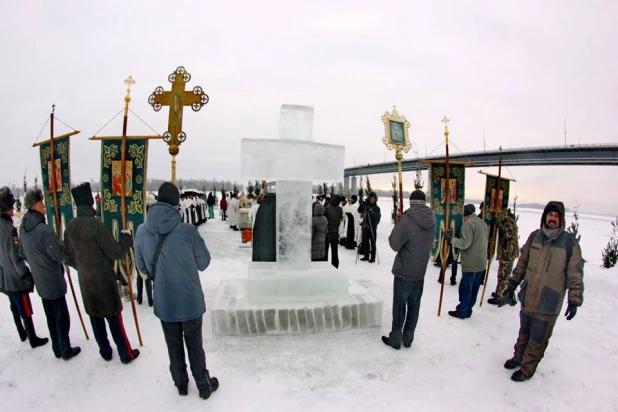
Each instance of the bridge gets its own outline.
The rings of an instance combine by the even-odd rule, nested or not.
[[[461,154],[454,154],[449,156],[450,161],[457,162],[473,162],[469,167],[476,168],[484,168],[498,165],[500,155],[502,155],[502,165],[508,166],[618,166],[618,144],[593,144],[591,145],[580,145],[535,147],[473,152]],[[344,193],[350,187],[356,187],[356,176],[392,173],[397,173],[397,161],[390,162],[370,164],[345,168],[344,173]],[[424,170],[428,168],[428,164],[422,161],[445,161],[445,156],[435,156],[422,159],[403,159],[402,164],[402,171]]]

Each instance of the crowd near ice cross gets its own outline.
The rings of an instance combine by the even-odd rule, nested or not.
[[[135,236],[124,230],[117,240],[101,221],[99,199],[95,202],[88,182],[75,186],[71,191],[77,216],[69,222],[61,240],[46,222],[46,208],[42,191],[36,188],[27,191],[24,200],[26,210],[18,229],[13,222],[15,198],[8,187],[0,188],[0,291],[7,296],[19,339],[34,348],[45,346],[50,341],[55,358],[69,361],[81,353],[80,347],[70,345],[70,320],[66,299],[65,264],[77,270],[82,299],[102,360],[113,361],[114,353],[107,334],[109,328],[120,362],[130,364],[139,357],[139,349],[133,349],[125,331],[122,314],[121,292],[127,286],[114,270],[114,262],[123,258],[133,247],[138,274],[138,303],[142,304],[142,290],[145,283],[149,304],[160,321],[168,351],[172,380],[181,396],[187,396],[189,381],[184,350],[186,345],[191,370],[200,397],[207,400],[220,385],[207,369],[202,334],[202,323],[206,305],[198,273],[208,268],[212,257],[196,227],[215,217],[214,208],[218,203],[221,219],[229,224],[230,230],[239,230],[240,208],[250,208],[249,217],[253,225],[263,197],[248,199],[241,193],[224,194],[220,200],[212,193],[185,190],[182,195],[175,185],[167,181],[160,186],[156,197],[148,195],[146,222],[138,227]],[[572,320],[583,302],[583,275],[584,261],[579,244],[565,228],[565,208],[562,202],[549,201],[543,211],[539,228],[529,235],[523,247],[519,248],[517,223],[510,208],[492,218],[499,231],[497,258],[499,262],[497,287],[488,303],[499,306],[520,304],[520,327],[512,355],[504,364],[504,368],[515,370],[510,379],[518,383],[532,378],[544,354],[567,296],[566,319]],[[388,240],[389,247],[397,253],[391,268],[394,276],[391,332],[380,339],[392,349],[409,348],[413,344],[425,279],[435,235],[436,219],[423,191],[415,190],[410,195],[408,208],[396,221]],[[311,256],[313,261],[329,261],[339,269],[338,247],[357,251],[363,261],[373,265],[377,256],[377,230],[382,217],[376,193],[370,192],[366,201],[359,201],[358,196],[316,196],[313,205]],[[449,231],[444,234],[446,241],[459,251],[459,261],[450,258],[452,266],[451,284],[456,284],[457,266],[461,267],[459,286],[459,304],[448,315],[463,321],[472,317],[480,286],[485,281],[488,256],[487,224],[476,214],[475,204],[464,206],[464,222],[457,237]],[[45,312],[50,339],[38,336],[32,320],[33,312],[30,296],[36,288]],[[444,282],[443,272],[437,281]]]

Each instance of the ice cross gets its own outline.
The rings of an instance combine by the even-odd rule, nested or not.
[[[312,182],[339,182],[343,181],[345,146],[317,143],[313,142],[313,107],[293,105],[282,105],[280,114],[279,139],[241,139],[241,175],[242,179],[275,180],[277,200],[276,216],[277,226],[277,265],[282,266],[287,270],[309,270],[311,261],[312,209]]]

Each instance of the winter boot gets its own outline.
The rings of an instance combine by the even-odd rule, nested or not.
[[[398,350],[401,348],[401,344],[396,344],[393,342],[391,342],[390,338],[386,336],[382,336],[382,342],[386,345],[391,347],[396,350]]]
[[[34,348],[45,345],[50,340],[47,338],[40,338],[36,336],[34,325],[30,316],[23,319],[24,325],[30,345],[33,349]]]
[[[521,362],[517,361],[515,358],[511,358],[505,362],[504,367],[505,368],[510,370],[518,368],[520,366]]]
[[[488,303],[494,305],[499,305],[501,300],[500,297],[493,297],[487,300]]]
[[[456,277],[452,276],[451,278],[450,276],[450,283],[453,287],[453,285],[457,285]]]
[[[188,394],[188,385],[186,384],[182,385],[177,385],[177,389],[180,396],[187,396]]]
[[[64,354],[62,357],[63,360],[67,361],[73,358],[79,354],[80,352],[81,354],[81,348],[78,346],[77,346],[69,349],[68,353]]]
[[[211,378],[208,370],[206,370],[206,373],[209,384],[209,386],[205,388],[199,390],[199,394],[200,398],[205,399],[205,400],[209,398],[212,393],[216,391],[219,387],[219,382],[217,378],[213,377]]]
[[[132,358],[121,359],[121,362],[124,364],[128,364],[135,360],[140,354],[140,351],[137,349],[133,349],[131,352],[133,356]]]
[[[14,321],[18,331],[20,339],[23,343],[28,337],[26,330],[25,330],[20,316],[16,314],[13,314]]]
[[[527,380],[531,378],[527,376],[520,370],[518,370],[512,374],[511,379],[512,380],[516,382],[522,382]]]

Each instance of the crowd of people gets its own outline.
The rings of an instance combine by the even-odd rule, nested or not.
[[[160,320],[168,351],[172,379],[181,397],[188,394],[188,376],[184,349],[186,345],[191,369],[200,397],[207,399],[220,385],[207,369],[202,337],[203,316],[207,308],[198,273],[208,268],[212,258],[196,227],[214,216],[215,196],[186,192],[182,194],[175,185],[167,182],[160,186],[156,202],[148,202],[147,219],[137,230],[134,239],[130,231],[123,231],[116,240],[97,216],[94,199],[88,182],[75,187],[70,191],[76,207],[76,217],[69,222],[61,240],[45,221],[46,209],[42,192],[38,189],[28,190],[23,201],[27,211],[18,230],[13,223],[15,198],[7,187],[0,188],[0,292],[7,295],[19,338],[35,349],[50,342],[54,356],[69,361],[82,351],[69,341],[70,319],[66,301],[65,264],[77,270],[82,299],[102,358],[111,362],[114,352],[106,335],[109,329],[122,364],[132,363],[139,355],[139,350],[132,348],[124,329],[121,300],[114,263],[122,258],[133,248],[141,280],[146,282],[149,303]],[[579,244],[565,228],[565,211],[562,202],[549,202],[543,212],[539,229],[530,234],[523,247],[519,249],[516,219],[510,210],[495,215],[493,221],[499,232],[497,257],[499,264],[497,288],[488,302],[500,306],[517,304],[516,289],[521,286],[519,293],[521,324],[513,355],[503,366],[515,370],[511,379],[519,382],[532,378],[544,353],[568,291],[566,318],[571,320],[583,302],[583,260]],[[418,320],[425,276],[434,242],[436,219],[422,191],[416,190],[410,196],[408,209],[399,216],[389,237],[389,246],[396,254],[392,267],[394,277],[391,331],[382,342],[394,349],[412,346]],[[330,261],[333,267],[339,268],[339,246],[356,251],[362,262],[375,263],[377,256],[377,231],[381,216],[376,193],[370,192],[366,201],[359,202],[357,196],[317,196],[313,204],[311,255],[312,261]],[[444,235],[445,241],[459,252],[462,274],[459,289],[459,304],[448,315],[463,320],[471,318],[481,283],[485,279],[488,256],[487,224],[476,213],[475,205],[464,206],[464,222],[457,236],[449,230]],[[222,221],[228,221],[230,229],[238,230],[240,209],[250,207],[249,216],[253,224],[262,198],[251,202],[242,195],[232,193],[221,198],[219,205]],[[50,339],[37,336],[32,320],[33,313],[30,297],[35,288],[42,301],[50,335]],[[138,285],[138,300],[141,304],[141,289]]]

